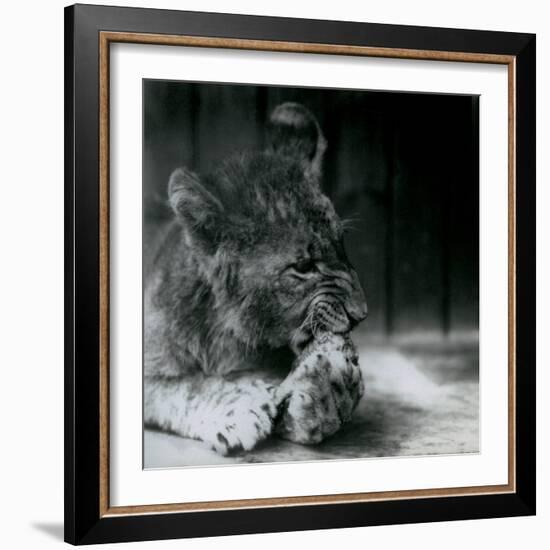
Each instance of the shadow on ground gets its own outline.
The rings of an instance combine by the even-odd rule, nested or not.
[[[31,527],[36,530],[41,532],[58,541],[64,541],[64,528],[63,523],[58,523],[38,522],[31,524]]]

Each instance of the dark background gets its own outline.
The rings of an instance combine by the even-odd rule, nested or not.
[[[169,176],[174,168],[184,165],[198,172],[208,172],[229,154],[246,149],[262,148],[265,140],[265,122],[273,108],[283,101],[297,101],[308,107],[316,116],[329,143],[325,158],[323,187],[341,217],[354,219],[353,229],[346,239],[346,247],[364,288],[369,306],[369,318],[361,326],[372,334],[398,334],[428,331],[444,335],[457,330],[474,330],[478,328],[479,223],[478,98],[470,96],[195,83],[144,80],[144,152],[143,161],[144,215],[147,226],[156,225],[171,216],[166,204],[166,189]]]

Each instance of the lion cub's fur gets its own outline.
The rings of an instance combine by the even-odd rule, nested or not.
[[[320,186],[321,164],[326,142],[314,116],[301,105],[288,103],[277,107],[270,118],[268,149],[229,158],[210,174],[201,177],[185,168],[176,169],[169,180],[168,195],[175,217],[160,242],[147,275],[144,304],[145,396],[145,422],[163,429],[208,442],[221,453],[250,448],[272,432],[277,412],[276,387],[287,375],[295,357],[320,326],[329,331],[346,333],[367,314],[364,298],[356,276],[344,253],[342,224]],[[322,319],[311,314],[315,307],[324,314]]]

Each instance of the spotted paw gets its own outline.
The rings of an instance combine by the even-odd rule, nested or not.
[[[241,451],[249,451],[260,441],[272,434],[274,420],[277,412],[271,387],[259,382],[252,382],[244,384],[235,384],[233,388],[220,398],[213,411],[207,433],[203,433],[202,439],[209,442],[218,453],[225,455]]]
[[[350,419],[353,411],[364,391],[364,386],[354,346],[349,337],[325,333],[308,345],[297,359],[293,369],[287,378],[276,391],[276,402],[280,413],[275,430],[281,437],[303,444],[315,444],[338,431],[342,425]]]

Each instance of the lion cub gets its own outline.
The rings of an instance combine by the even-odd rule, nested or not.
[[[267,150],[232,157],[211,173],[202,177],[182,167],[171,175],[167,194],[175,216],[156,252],[154,263],[145,283],[144,314],[144,423],[184,436],[205,441],[222,454],[251,448],[274,432],[299,443],[316,443],[337,430],[350,416],[363,390],[356,354],[347,334],[367,315],[366,302],[356,274],[345,255],[342,225],[330,201],[322,192],[320,184],[322,160],[326,143],[316,119],[304,106],[294,103],[285,103],[274,109],[269,121]]]

